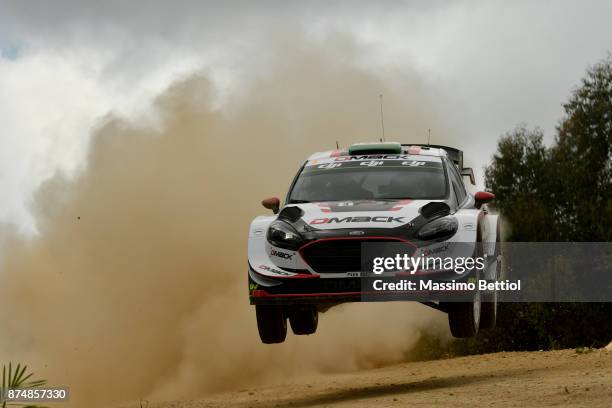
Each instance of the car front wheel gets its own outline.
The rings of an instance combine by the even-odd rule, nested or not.
[[[258,329],[261,341],[266,344],[281,343],[286,339],[287,327],[286,317],[282,306],[274,305],[256,305],[256,316]]]
[[[318,325],[318,312],[315,306],[305,306],[294,309],[290,314],[289,318],[292,330],[297,335],[307,335],[315,333]]]

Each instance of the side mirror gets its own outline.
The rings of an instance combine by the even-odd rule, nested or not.
[[[272,210],[275,215],[279,212],[280,202],[280,201],[278,197],[270,197],[272,198],[267,198],[262,201],[262,205],[266,208]]]
[[[482,205],[487,203],[491,201],[495,198],[495,195],[489,192],[483,191],[478,191],[480,192],[476,192],[474,196],[476,204],[476,208],[480,208]]]

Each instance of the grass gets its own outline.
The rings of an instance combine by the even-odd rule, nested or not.
[[[27,372],[27,365],[22,365],[18,363],[15,367],[9,362],[8,366],[3,364],[2,371],[2,384],[0,388],[0,398],[1,408],[16,406],[27,408],[43,408],[39,406],[25,403],[7,402],[4,398],[6,392],[10,389],[29,389],[43,386],[48,382],[45,380],[33,380],[32,378],[34,374],[33,372]]]

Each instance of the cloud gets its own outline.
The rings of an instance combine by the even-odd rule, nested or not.
[[[460,124],[445,136],[434,119],[430,125],[433,137],[449,138],[466,151],[466,159],[476,167],[478,177],[494,149],[498,136],[522,122],[543,127],[549,140],[561,113],[560,104],[588,66],[607,54],[612,29],[606,18],[612,11],[612,4],[605,1],[589,2],[588,7],[578,2],[557,2],[554,8],[545,3],[469,1],[445,2],[280,2],[202,2],[198,1],[98,2],[62,0],[54,2],[5,1],[0,7],[0,44],[20,44],[18,60],[0,59],[0,123],[10,123],[0,135],[0,146],[16,165],[0,164],[0,187],[10,197],[0,204],[0,222],[13,222],[30,232],[36,229],[26,207],[36,187],[56,171],[73,172],[83,164],[85,147],[99,119],[111,112],[123,116],[146,115],[150,100],[174,80],[204,69],[218,86],[217,104],[242,91],[252,79],[277,62],[268,44],[270,38],[292,37],[286,33],[302,35],[325,50],[329,35],[344,34],[360,45],[360,55],[351,55],[352,63],[382,78],[394,79],[400,71],[417,72],[429,88],[440,91],[439,103],[448,116],[442,121]],[[421,135],[401,135],[405,141],[420,140]],[[50,75],[57,81],[45,81]]]

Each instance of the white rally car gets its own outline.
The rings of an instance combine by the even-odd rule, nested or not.
[[[275,197],[264,200],[262,204],[275,213],[271,216],[258,216],[250,225],[248,245],[248,274],[250,303],[255,306],[259,334],[263,343],[277,343],[285,341],[288,319],[295,335],[311,334],[316,331],[319,313],[343,302],[386,300],[416,300],[447,313],[452,334],[456,337],[472,337],[480,330],[495,326],[497,299],[496,291],[474,290],[452,299],[453,291],[442,293],[434,290],[372,293],[364,282],[373,278],[371,271],[363,271],[364,244],[387,243],[410,244],[413,256],[480,256],[488,260],[484,269],[441,270],[393,271],[380,275],[390,279],[404,277],[434,280],[440,282],[497,281],[500,269],[498,217],[487,211],[485,204],[495,197],[489,192],[468,193],[462,176],[469,176],[474,184],[473,171],[463,167],[463,152],[450,147],[429,145],[405,145],[387,142],[356,144],[347,149],[317,153],[308,158],[294,179],[284,205]]]

